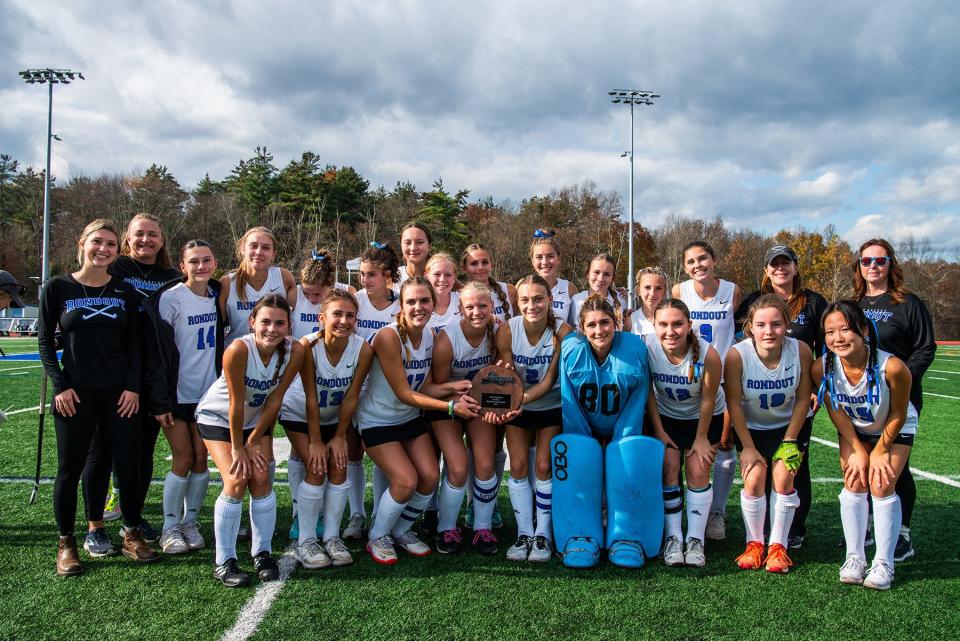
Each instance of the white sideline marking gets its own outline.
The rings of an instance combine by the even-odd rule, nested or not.
[[[34,365],[32,366],[17,366],[12,368],[8,368],[0,367],[0,372],[5,373],[16,371],[25,371],[30,369],[34,369],[42,367],[42,365]]]
[[[960,397],[948,395],[932,393],[928,392],[923,392],[924,395],[942,398],[946,398],[956,400],[960,400]]]
[[[939,377],[929,376],[925,378],[927,378],[931,380],[938,380],[943,381],[947,381],[950,379]]]
[[[945,370],[933,369],[929,369],[926,371],[940,373],[944,373],[956,375],[960,375],[960,372],[951,371]],[[942,379],[940,380],[944,380],[946,379]]]
[[[916,476],[941,483],[956,488],[960,488],[960,481],[954,480],[946,476],[936,474],[924,471],[920,469],[911,466],[910,469]],[[837,449],[839,449],[839,444],[833,442],[819,437],[811,436],[811,441]]]
[[[30,407],[12,411],[5,413],[9,416],[27,412],[36,411],[40,409],[40,406],[36,406],[34,407]]]
[[[295,543],[290,543],[279,562],[280,575],[278,579],[270,582],[260,584],[253,595],[244,605],[233,627],[226,631],[221,638],[221,641],[244,641],[253,635],[264,618],[282,589],[284,583],[296,567],[297,563],[294,556]]]

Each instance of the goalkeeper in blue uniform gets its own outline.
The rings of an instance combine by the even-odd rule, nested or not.
[[[601,547],[607,547],[610,561],[621,567],[642,567],[646,557],[654,557],[659,551],[663,525],[662,485],[661,476],[664,446],[657,439],[641,436],[649,388],[649,373],[646,348],[642,337],[618,331],[615,311],[602,296],[590,296],[584,304],[579,315],[579,333],[568,335],[561,345],[561,379],[563,432],[552,441],[554,485],[554,527],[557,549],[563,552],[564,564],[570,567],[592,567],[598,563]],[[607,521],[601,522],[604,494],[607,508]]]

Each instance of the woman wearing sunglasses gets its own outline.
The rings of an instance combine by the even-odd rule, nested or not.
[[[905,362],[912,376],[910,401],[920,415],[923,403],[922,376],[935,358],[936,346],[931,315],[922,300],[908,291],[904,284],[903,272],[897,261],[893,247],[885,239],[870,239],[861,246],[853,266],[854,296],[867,317],[876,324],[879,340],[878,348],[891,353]],[[910,536],[910,522],[916,498],[916,484],[910,471],[909,458],[895,488],[902,501],[902,524],[893,559],[898,563],[915,555]]]

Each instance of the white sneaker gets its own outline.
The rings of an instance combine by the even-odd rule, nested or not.
[[[684,565],[684,560],[683,547],[681,541],[676,537],[672,536],[667,538],[664,546],[663,557],[664,563],[668,566],[673,567]]]
[[[366,549],[376,563],[387,565],[392,565],[398,563],[398,558],[391,538],[389,534],[374,540],[369,540],[366,545]]]
[[[199,524],[195,521],[180,524],[180,529],[188,546],[191,551],[204,548],[205,546],[205,541],[199,530]]]
[[[706,562],[703,542],[697,538],[690,538],[686,544],[686,551],[684,557],[684,561],[685,565],[695,567],[703,567]]]
[[[882,561],[874,561],[863,582],[864,587],[877,590],[888,590],[891,586],[894,576],[894,571],[893,567]]]
[[[531,562],[537,562],[542,563],[550,561],[553,555],[553,549],[551,541],[545,536],[541,535],[536,535],[533,540],[529,555],[527,560]]]
[[[362,538],[364,527],[364,517],[358,513],[353,513],[350,518],[347,525],[342,534],[342,538],[346,540],[354,539],[358,540]]]
[[[412,530],[408,530],[400,534],[392,537],[396,546],[413,556],[422,557],[427,556],[432,553],[432,548],[420,540]]]
[[[349,551],[342,540],[338,538],[333,538],[323,543],[326,553],[330,558],[334,567],[349,565],[353,563],[353,558]]]
[[[331,560],[324,549],[317,540],[313,538],[297,546],[297,560],[307,569],[317,569],[327,567],[331,565]]]
[[[710,512],[705,530],[705,537],[710,540],[724,540],[726,536],[725,527],[725,518],[723,514],[719,512]]]
[[[528,560],[529,555],[532,543],[531,538],[527,535],[520,535],[514,544],[509,547],[506,553],[506,558],[507,560],[519,562]]]
[[[188,545],[180,528],[175,526],[163,532],[159,542],[160,547],[164,554],[172,555],[183,554],[189,551]]]
[[[862,585],[867,571],[867,563],[853,554],[849,554],[840,570],[839,575],[840,582],[844,584],[855,585]]]

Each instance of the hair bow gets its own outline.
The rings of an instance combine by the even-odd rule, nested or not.
[[[372,247],[376,249],[382,250],[387,248],[387,244],[376,242],[378,241],[371,241],[370,243],[370,247]]]
[[[315,250],[311,250],[311,256],[312,260],[319,262],[323,262],[327,260],[327,256],[319,253]]]
[[[555,234],[554,232],[548,232],[541,229],[536,229],[532,236],[535,238],[553,238]]]

